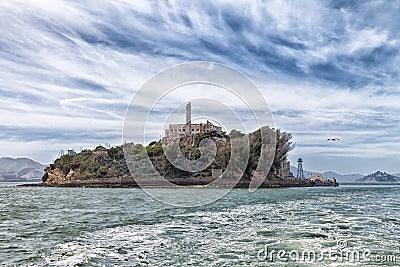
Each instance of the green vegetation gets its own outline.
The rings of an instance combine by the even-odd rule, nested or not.
[[[147,153],[149,156],[150,157],[159,156],[163,154],[163,150],[162,146],[147,146],[146,149]]]
[[[100,146],[93,150],[85,150],[73,156],[69,155],[65,155],[58,159],[52,164],[50,166],[50,170],[60,169],[65,176],[72,170],[78,174],[80,179],[105,178],[116,177],[120,177],[129,173],[125,163],[124,154],[121,147],[115,147],[108,149]]]

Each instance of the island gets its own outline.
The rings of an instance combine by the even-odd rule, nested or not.
[[[392,175],[385,172],[379,171],[374,172],[376,173],[369,174],[363,177],[359,178],[354,182],[359,183],[400,183],[400,177],[396,176],[397,175]]]
[[[60,157],[47,167],[42,178],[42,183],[23,185],[24,186],[73,187],[139,187],[135,179],[135,173],[130,173],[127,163],[142,166],[146,157],[150,158],[155,170],[171,183],[182,186],[206,186],[218,178],[221,173],[225,171],[231,156],[231,140],[236,136],[244,136],[249,139],[250,151],[247,166],[242,176],[233,187],[240,188],[247,188],[253,178],[259,160],[262,143],[260,129],[247,135],[235,130],[228,135],[220,131],[213,130],[189,135],[178,135],[179,143],[181,153],[189,160],[197,160],[203,152],[199,144],[205,139],[212,140],[216,145],[217,151],[215,157],[209,166],[203,170],[195,172],[183,171],[170,163],[164,152],[165,148],[162,143],[165,139],[152,142],[146,146],[140,144],[126,143],[120,146],[108,148],[99,146],[92,150],[87,149],[77,153],[69,153]],[[290,163],[287,158],[287,154],[293,147],[291,134],[277,130],[264,127],[264,129],[272,133],[275,138],[275,151],[272,166],[260,186],[262,188],[292,187],[327,186],[338,186],[337,180],[327,180],[296,178],[290,171]],[[153,184],[150,177],[147,186],[158,186],[157,182]],[[126,151],[130,151],[129,158],[125,157]]]
[[[287,155],[294,147],[291,134],[280,130],[265,126],[249,134],[244,134],[237,130],[233,130],[228,134],[219,126],[209,121],[202,123],[192,123],[191,117],[192,103],[188,102],[186,106],[186,122],[179,124],[169,124],[162,139],[152,142],[146,146],[127,142],[120,146],[107,148],[100,145],[93,150],[84,149],[79,154],[70,149],[66,155],[62,155],[46,168],[41,184],[31,184],[26,186],[93,187],[128,187],[151,186],[190,186],[247,188],[257,183],[257,187],[267,188],[276,187],[322,186],[338,186],[336,179],[332,180],[321,177],[315,177],[311,179],[305,179],[302,172],[295,177],[290,170],[290,164]],[[161,181],[156,177],[162,177]]]

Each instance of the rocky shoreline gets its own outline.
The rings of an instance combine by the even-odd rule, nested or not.
[[[42,183],[21,184],[20,187],[77,187],[100,188],[128,188],[151,187],[173,187],[163,183],[156,183],[152,180],[142,181],[140,186],[134,179],[108,178],[105,179],[76,180],[50,184],[42,182]],[[261,184],[259,188],[304,187],[325,186],[336,187],[340,185],[335,181],[327,181],[323,182],[317,181],[313,181],[306,179],[289,178],[282,180],[266,180]],[[213,178],[203,178],[199,179],[189,178],[169,178],[168,181],[176,185],[184,187],[220,188],[226,188],[231,187],[222,183],[214,184],[209,184],[213,182]],[[237,188],[249,188],[250,180],[240,180],[232,187]]]

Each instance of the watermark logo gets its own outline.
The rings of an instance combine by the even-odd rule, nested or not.
[[[319,250],[313,249],[293,249],[289,250],[281,248],[277,248],[279,245],[270,244],[265,246],[257,252],[257,259],[261,262],[286,262],[309,263],[331,263],[335,262],[346,263],[360,263],[364,262],[383,263],[395,263],[399,261],[400,257],[392,254],[374,253],[368,249],[353,249],[348,246],[347,240],[343,239],[339,239],[334,247]]]
[[[347,248],[348,246],[347,240],[343,239],[338,239],[337,242],[337,246],[339,250],[341,250]]]
[[[166,69],[149,78],[134,95],[126,112],[123,131],[124,152],[127,165],[133,178],[142,189],[156,199],[175,206],[198,206],[213,202],[226,194],[238,183],[246,169],[251,153],[248,135],[242,134],[259,129],[262,146],[256,152],[259,156],[258,164],[248,188],[253,191],[260,186],[269,173],[274,158],[276,143],[275,132],[269,129],[275,128],[272,113],[264,96],[253,81],[239,71],[225,65],[211,62],[190,62]],[[218,131],[229,133],[233,128],[241,134],[230,135],[230,152],[222,152],[229,156],[225,168],[212,170],[216,179],[202,187],[218,188],[218,190],[208,190],[204,188],[194,190],[181,190],[178,196],[160,188],[182,188],[165,174],[166,166],[184,173],[195,174],[212,168],[212,164],[218,155],[218,142],[224,142],[224,138],[207,136],[197,144],[200,154],[195,156],[187,154],[196,153],[189,148],[183,151],[182,147],[192,146],[196,141],[193,136],[199,133]],[[137,144],[148,144],[155,139],[160,139],[162,147],[157,143],[151,147],[142,146]],[[182,178],[173,174],[175,181]],[[161,170],[156,164],[164,166]],[[155,186],[159,189],[151,188]]]

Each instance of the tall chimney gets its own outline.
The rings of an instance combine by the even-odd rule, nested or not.
[[[191,124],[191,104],[189,101],[186,105],[186,123],[189,127]]]

